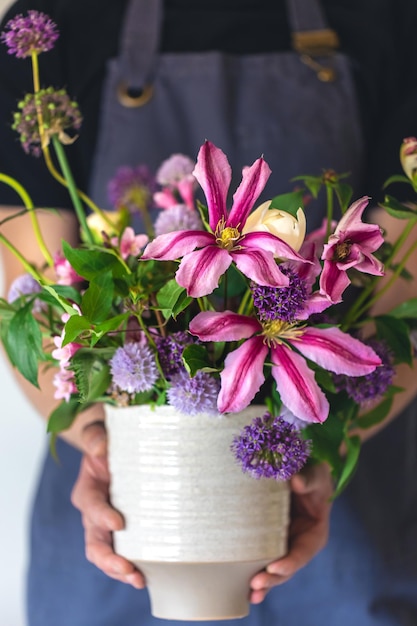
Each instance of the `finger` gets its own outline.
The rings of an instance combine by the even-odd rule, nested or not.
[[[145,580],[142,574],[137,570],[133,564],[122,557],[114,553],[111,542],[111,534],[96,527],[86,528],[85,536],[86,546],[86,558],[106,574],[111,577],[118,580],[132,585],[137,588],[143,588],[145,585]]]
[[[103,421],[96,421],[85,426],[81,433],[81,446],[84,452],[93,457],[105,457],[107,454],[107,435]]]

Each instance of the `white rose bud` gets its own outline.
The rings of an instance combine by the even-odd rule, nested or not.
[[[303,209],[299,207],[296,217],[287,212],[282,211],[278,209],[268,209],[272,201],[266,201],[251,213],[248,218],[243,229],[243,234],[260,231],[263,232],[268,232],[280,238],[296,251],[300,249],[305,237],[306,229],[306,224],[305,215]]]
[[[403,140],[400,150],[400,160],[404,171],[406,175],[413,183],[417,184],[417,139],[414,137],[409,137]]]

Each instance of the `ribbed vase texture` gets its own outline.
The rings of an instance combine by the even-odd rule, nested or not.
[[[109,461],[111,477],[111,499],[113,506],[124,515],[126,528],[114,534],[115,551],[141,566],[141,562],[164,563],[208,564],[254,562],[255,571],[286,553],[289,500],[287,484],[269,479],[255,479],[243,473],[233,456],[230,446],[234,436],[255,417],[264,414],[264,407],[251,406],[241,413],[227,416],[198,415],[192,416],[181,414],[170,406],[152,408],[146,405],[122,408],[106,406],[106,421],[109,434]],[[204,619],[186,615],[177,619]],[[151,578],[155,577],[151,567]]]

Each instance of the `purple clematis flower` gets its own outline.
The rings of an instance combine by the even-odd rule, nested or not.
[[[382,276],[384,272],[383,265],[372,253],[380,247],[384,241],[379,225],[363,223],[361,217],[369,201],[369,197],[363,197],[351,205],[339,222],[334,232],[329,238],[328,242],[324,247],[323,255],[324,265],[320,280],[320,292],[327,296],[332,303],[342,302],[342,294],[350,283],[347,271],[352,268],[365,273]]]
[[[190,231],[184,230],[160,235],[146,247],[142,259],[173,260],[182,258],[176,277],[177,283],[187,289],[188,296],[199,297],[210,294],[218,285],[220,279],[233,261],[243,274],[258,284],[272,287],[287,286],[289,282],[288,277],[282,273],[274,258],[304,261],[302,257],[282,239],[267,232],[250,232],[243,234],[245,223],[255,202],[264,188],[270,174],[270,168],[261,157],[244,170],[241,183],[233,196],[233,206],[228,214],[226,207],[226,199],[231,180],[231,169],[225,154],[210,142],[206,141],[199,151],[198,159],[193,174],[205,192],[208,207],[210,232],[203,230]]]
[[[188,329],[202,341],[231,341],[248,340],[226,357],[224,370],[221,374],[221,388],[218,400],[219,413],[238,412],[249,405],[265,380],[263,368],[269,353],[272,363],[272,373],[283,404],[298,418],[307,422],[322,422],[326,420],[329,410],[328,400],[315,380],[314,372],[307,366],[306,359],[311,360],[327,370],[351,376],[360,376],[368,374],[381,364],[381,360],[371,348],[337,328],[317,328],[293,324],[280,320],[261,322],[255,318],[227,311],[223,312],[201,312],[191,322]]]

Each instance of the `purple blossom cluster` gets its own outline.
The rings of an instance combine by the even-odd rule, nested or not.
[[[220,387],[219,381],[206,372],[199,371],[193,378],[184,370],[174,375],[171,379],[171,385],[167,393],[168,403],[179,411],[189,415],[194,415],[202,413],[217,414],[217,400]]]
[[[308,458],[310,450],[310,442],[302,437],[300,430],[293,424],[288,423],[281,417],[272,417],[268,412],[261,417],[257,417],[248,425],[234,439],[231,446],[232,451],[243,470],[255,478],[273,478],[277,480],[288,480],[304,466]]]
[[[184,204],[177,204],[162,211],[157,218],[154,225],[155,235],[158,236],[168,233],[181,230],[202,230],[203,226],[199,214]]]
[[[22,58],[48,51],[52,49],[59,35],[56,25],[46,14],[31,9],[26,16],[20,14],[16,16],[7,23],[5,29],[0,36],[0,40],[7,45],[9,54],[14,55],[18,58]]]
[[[257,308],[258,318],[262,321],[282,320],[288,322],[294,322],[297,318],[299,314],[303,310],[309,294],[305,283],[296,272],[289,268],[281,265],[280,269],[289,279],[289,285],[286,287],[281,287],[277,288],[252,284],[251,288],[254,305]]]
[[[30,273],[26,273],[19,276],[12,282],[7,295],[7,300],[10,304],[23,296],[32,296],[42,291],[40,285]],[[41,300],[36,298],[33,302],[33,313],[40,313],[45,307]]]
[[[158,356],[160,365],[165,377],[169,379],[176,374],[184,370],[184,365],[182,359],[182,354],[185,347],[194,343],[196,340],[184,331],[180,331],[164,337],[158,335],[155,339],[158,352]]]
[[[159,375],[155,357],[150,347],[137,342],[127,342],[124,346],[118,348],[109,362],[113,382],[121,391],[125,391],[131,394],[151,390]]]
[[[74,141],[66,134],[66,130],[77,130],[81,127],[82,117],[77,103],[71,100],[64,89],[57,90],[50,87],[33,94],[27,94],[24,99],[18,105],[20,110],[14,114],[14,120],[12,128],[19,133],[22,146],[25,152],[34,156],[41,156],[41,139],[39,131],[38,116],[40,110],[42,117],[44,138],[48,144],[51,135],[57,135],[60,141],[65,144]]]
[[[366,342],[376,353],[380,357],[382,364],[369,374],[363,376],[355,377],[340,375],[334,376],[335,387],[340,391],[344,390],[357,404],[364,405],[380,397],[382,397],[392,383],[395,372],[392,362],[392,356],[388,347],[384,341],[378,340],[370,340]]]
[[[152,199],[152,195],[156,188],[155,178],[146,165],[139,165],[134,167],[128,166],[123,166],[117,169],[115,176],[108,183],[107,191],[109,202],[115,207],[125,207],[132,213],[147,210]]]

